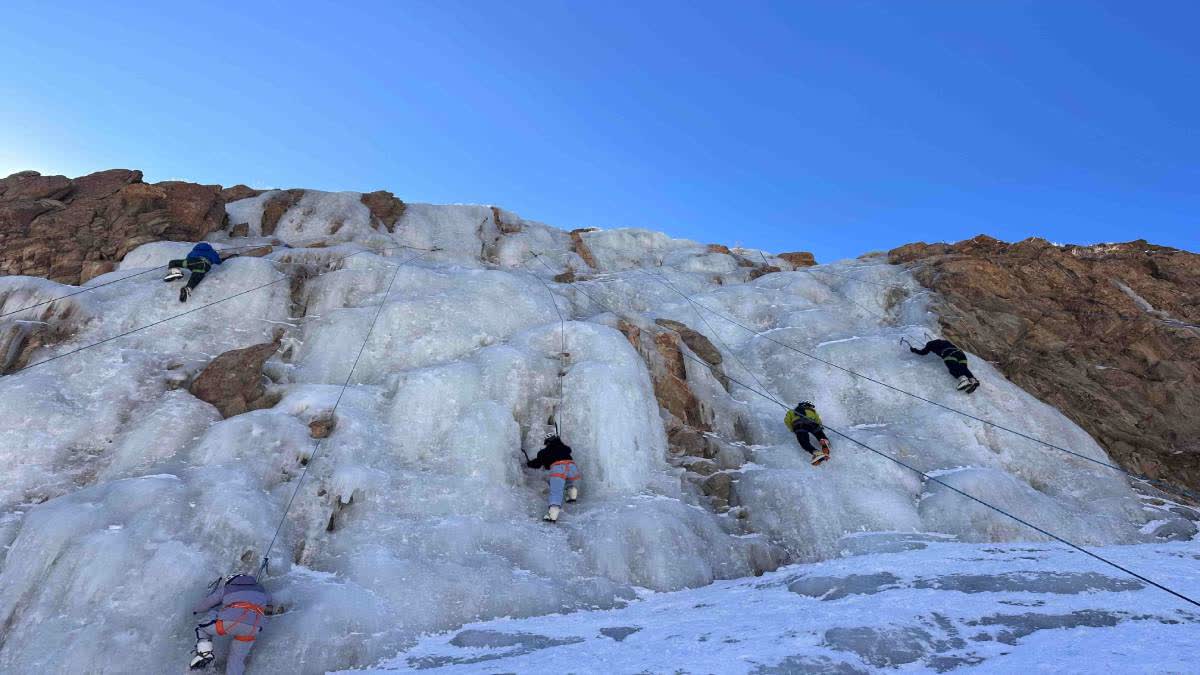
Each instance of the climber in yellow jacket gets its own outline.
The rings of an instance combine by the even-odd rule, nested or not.
[[[798,442],[812,457],[811,463],[815,466],[827,461],[830,457],[830,448],[828,439],[823,431],[821,419],[813,404],[808,401],[802,401],[793,409],[788,411],[785,417],[785,422],[790,430],[794,433]],[[810,434],[818,439],[820,446],[819,450],[813,447],[809,439]]]

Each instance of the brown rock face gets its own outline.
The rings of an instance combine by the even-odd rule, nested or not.
[[[1126,469],[1194,489],[1200,488],[1200,327],[1200,256],[1137,241],[1124,244],[1058,247],[1038,238],[1010,244],[982,236],[956,244],[911,244],[889,252],[891,263],[916,263],[914,274],[921,283],[941,294],[942,329],[948,339],[996,364],[1009,379],[1056,407],[1091,434]]]
[[[190,390],[193,395],[215,406],[226,418],[252,410],[269,407],[274,403],[266,394],[263,384],[262,365],[278,350],[279,342],[271,342],[231,351],[220,355],[207,365],[192,383]]]
[[[302,189],[281,190],[267,199],[263,207],[261,222],[261,235],[268,236],[274,234],[279,221],[285,213],[301,199],[304,193]]]
[[[594,230],[594,228],[582,228],[569,232],[572,241],[574,250],[591,268],[595,270],[599,269],[599,265],[591,251],[582,238],[582,234]]]
[[[623,320],[617,326],[647,363],[659,406],[669,412],[683,424],[697,429],[708,430],[699,401],[688,385],[684,358],[680,349],[680,337],[673,332],[664,330],[660,332],[645,331]]]
[[[143,183],[141,172],[117,169],[72,179],[61,176],[42,176],[34,172],[22,172],[0,180],[0,273],[48,277],[61,283],[78,284],[112,269],[127,252],[144,243],[163,240],[197,241],[225,224],[225,201],[220,187],[172,181],[154,184]]]
[[[817,265],[813,253],[805,252],[788,252],[779,254],[775,256],[788,262],[797,267],[804,267]]]
[[[401,200],[395,197],[391,192],[381,190],[361,195],[360,201],[367,206],[371,213],[374,221],[386,227],[388,232],[394,232],[395,226],[404,213],[407,205]]]

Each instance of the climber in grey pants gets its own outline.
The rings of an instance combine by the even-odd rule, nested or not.
[[[222,581],[213,592],[197,603],[193,609],[193,615],[203,615],[195,630],[197,641],[194,654],[190,664],[191,669],[202,669],[214,660],[213,641],[215,637],[231,637],[226,670],[226,675],[242,675],[245,671],[245,662],[265,621],[266,606],[270,603],[270,596],[253,576],[239,574]]]

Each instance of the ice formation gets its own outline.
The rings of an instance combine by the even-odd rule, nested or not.
[[[191,647],[190,604],[218,574],[255,570],[306,464],[310,470],[272,551],[269,586],[281,608],[250,658],[259,672],[314,672],[370,665],[412,646],[420,635],[480,620],[622,606],[646,590],[671,591],[840,555],[847,535],[862,532],[934,532],[972,543],[1036,539],[1040,536],[836,435],[833,462],[814,470],[785,427],[779,405],[688,360],[687,375],[735,486],[736,508],[718,514],[669,460],[666,428],[647,363],[621,329],[671,318],[709,337],[722,351],[725,375],[788,403],[811,398],[829,426],[1082,544],[1147,541],[1144,513],[1122,475],[980,424],[812,360],[783,344],[1105,461],[1103,450],[1068,420],[975,359],[984,388],[970,399],[954,394],[941,364],[897,348],[900,336],[916,341],[935,326],[925,295],[904,270],[867,258],[802,270],[759,250],[728,251],[641,230],[566,232],[489,207],[410,204],[392,233],[376,227],[355,193],[308,192],[281,219],[272,237],[260,236],[265,195],[229,204],[232,223],[248,222],[250,238],[210,237],[218,248],[273,243],[268,256],[232,258],[208,276],[187,306],[153,272],[7,316],[0,325],[8,370],[45,361],[0,379],[0,672],[166,672],[178,667]],[[227,419],[183,388],[189,378],[219,353],[276,339],[283,345],[266,367],[278,404]],[[546,477],[522,464],[556,422],[584,474],[583,497],[554,529],[541,523]],[[0,313],[78,291],[38,278],[0,278]],[[118,270],[88,282],[96,287],[185,254],[187,244],[155,242],[131,252]],[[308,424],[328,416],[347,380],[331,435],[321,442]],[[760,337],[694,305],[680,293],[771,338]],[[69,355],[73,349],[128,332],[126,336]],[[784,270],[752,278],[760,262]],[[29,340],[29,321],[44,328],[38,341]]]

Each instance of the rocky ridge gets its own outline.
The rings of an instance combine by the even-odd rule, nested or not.
[[[1200,489],[1200,349],[1200,255],[1139,241],[1089,246],[1060,246],[1038,238],[1010,244],[984,236],[953,244],[910,244],[890,251],[891,263],[911,265],[918,281],[938,293],[940,322],[946,337],[994,364],[1012,381],[1057,408],[1090,433],[1126,469],[1196,490]]]

